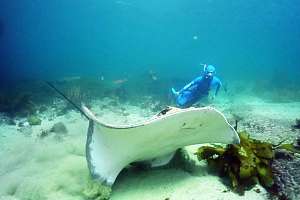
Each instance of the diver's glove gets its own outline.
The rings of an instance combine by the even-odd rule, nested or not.
[[[171,88],[171,92],[172,90],[173,95],[177,97],[179,95],[179,91],[178,93],[174,88]]]

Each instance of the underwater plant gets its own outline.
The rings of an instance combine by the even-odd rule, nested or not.
[[[27,122],[28,120],[29,125],[33,126],[37,125],[41,125],[42,121],[41,119],[34,115],[31,115],[27,117]]]
[[[94,180],[90,179],[86,187],[83,191],[83,193],[84,197],[88,199],[101,200],[106,200],[110,199],[110,196],[112,191],[111,187],[106,186]]]
[[[86,92],[84,92],[82,88],[79,86],[75,86],[68,88],[68,90],[66,91],[66,95],[74,102],[78,105],[81,105],[81,103],[86,101],[88,100],[88,96]]]
[[[300,165],[300,160],[299,156],[300,152],[300,139],[298,139],[293,143],[284,143],[284,141],[276,145],[270,143],[264,142],[250,138],[247,132],[239,132],[240,144],[229,145],[225,147],[221,146],[206,146],[200,147],[196,153],[199,160],[205,159],[210,167],[218,172],[223,177],[228,177],[231,181],[231,186],[234,191],[240,194],[243,194],[245,190],[252,188],[255,184],[260,183],[270,194],[278,199],[295,199],[294,196],[299,197],[300,189],[300,174],[298,169]]]
[[[249,136],[246,132],[239,132],[240,144],[231,144],[224,148],[221,146],[212,147],[208,146],[204,146],[199,148],[196,154],[199,160],[205,159],[208,163],[208,165],[219,172],[221,176],[225,176],[229,177],[231,181],[231,185],[234,191],[238,193],[243,194],[246,189],[250,188],[259,182],[263,186],[266,188],[271,188],[274,183],[273,179],[272,168],[271,163],[274,157],[273,149],[272,148],[272,144],[252,139]]]
[[[48,82],[46,82],[50,88],[54,89],[58,94],[62,95],[64,99],[67,99],[67,102],[64,107],[60,109],[57,113],[58,117],[59,116],[66,114],[68,111],[73,109],[74,107],[79,108],[83,103],[89,105],[89,104],[92,100],[91,95],[83,89],[82,90],[81,86],[76,85],[68,87],[65,87],[65,91],[64,93],[58,90],[52,83]]]

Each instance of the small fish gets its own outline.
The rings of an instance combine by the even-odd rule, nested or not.
[[[124,78],[126,79],[122,79],[114,80],[113,83],[116,84],[122,84],[128,81],[128,79]]]
[[[150,78],[152,78],[152,80],[156,81],[158,79],[157,76],[154,75]]]
[[[151,70],[150,69],[149,74],[152,80],[156,81],[158,79],[155,73]]]

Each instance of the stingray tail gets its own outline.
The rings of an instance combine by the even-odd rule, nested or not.
[[[90,120],[90,118],[82,108],[81,108],[69,98],[62,92],[51,83],[47,81],[46,80],[46,84],[51,88],[54,90],[60,95],[69,103],[77,110],[85,117],[89,120]]]

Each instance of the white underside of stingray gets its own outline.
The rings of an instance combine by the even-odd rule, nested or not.
[[[90,118],[86,146],[86,157],[91,175],[102,183],[111,186],[122,169],[131,163],[142,161],[152,161],[152,166],[158,166],[167,164],[176,150],[185,146],[204,143],[214,143],[235,144],[240,142],[238,135],[231,125],[227,121],[222,113],[211,107],[181,109],[170,107],[149,119],[143,123],[125,126],[116,126],[102,123],[89,109],[83,106],[83,111]]]

